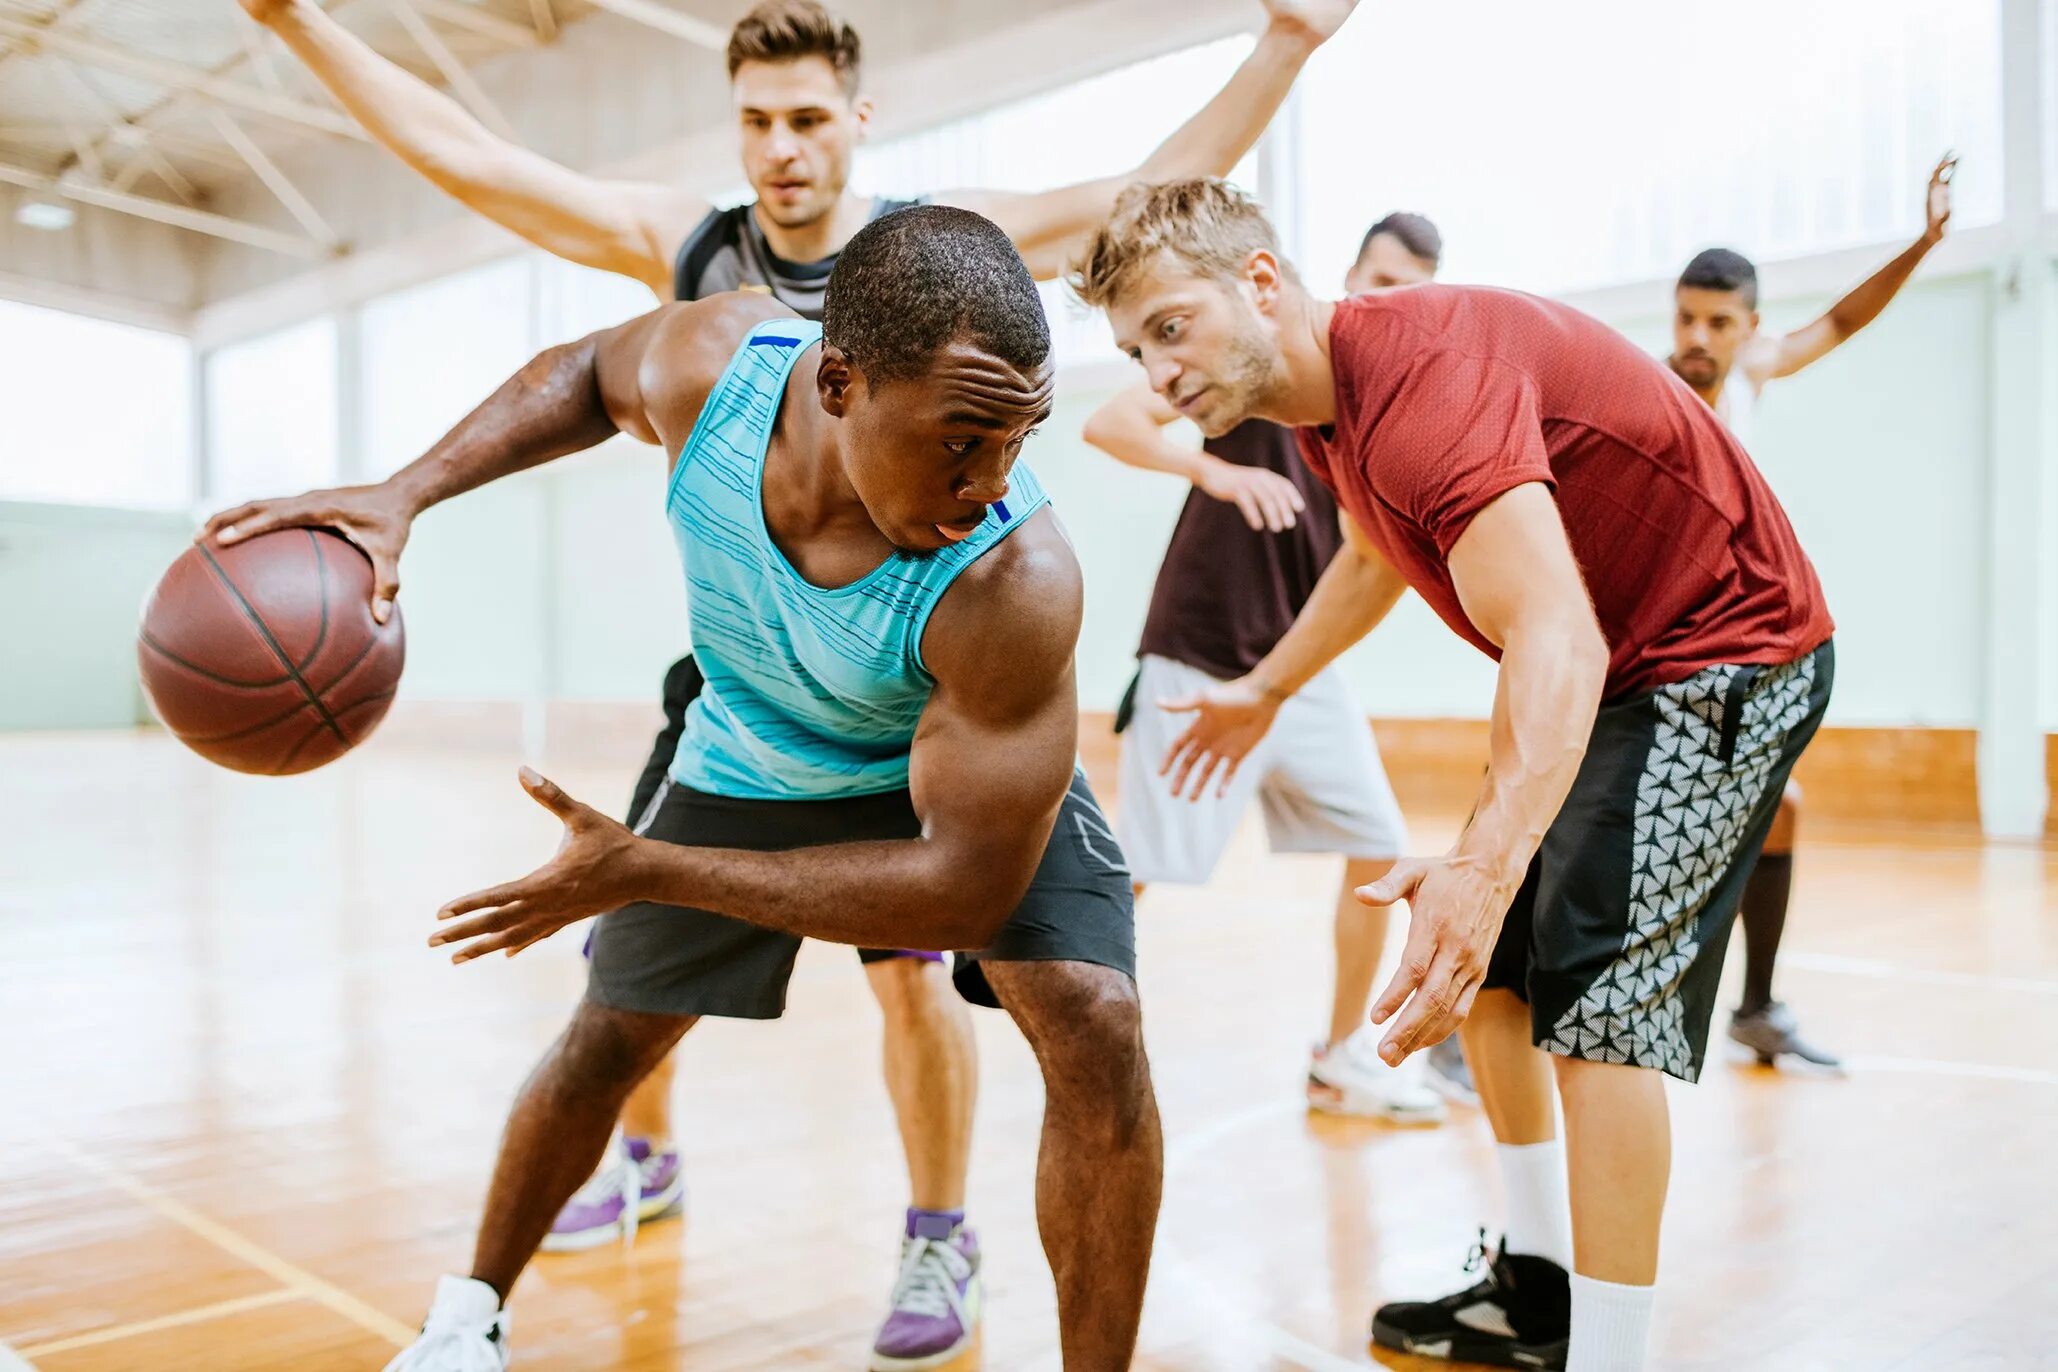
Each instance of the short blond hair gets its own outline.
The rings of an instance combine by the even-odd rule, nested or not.
[[[1119,195],[1108,219],[1095,231],[1067,280],[1087,305],[1106,309],[1115,303],[1140,274],[1164,257],[1192,274],[1223,280],[1239,279],[1252,252],[1264,250],[1278,260],[1282,273],[1297,284],[1297,276],[1280,251],[1276,232],[1254,198],[1218,178],[1193,178],[1156,184],[1132,184]]]

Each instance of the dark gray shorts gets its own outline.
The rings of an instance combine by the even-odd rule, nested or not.
[[[1796,661],[1776,666],[1714,666],[1678,683],[1603,704],[1579,772],[1502,925],[1483,986],[1516,991],[1530,1004],[1534,1042],[1554,1055],[1652,1068],[1693,1082],[1701,1071],[1723,958],[1738,905],[1793,767],[1824,718],[1834,676],[1834,645],[1827,643]]]
[[[590,940],[588,999],[605,1006],[648,1013],[767,1019],[780,1017],[801,938],[709,911],[640,902],[598,918]],[[1134,978],[1134,900],[1129,868],[1081,772],[1076,774],[1028,892],[990,947],[956,956],[953,978],[962,996],[977,1005],[998,1005],[979,965],[985,961],[1079,961],[1113,968]],[[679,845],[774,851],[836,843],[918,838],[922,827],[907,791],[832,800],[766,801],[711,796],[666,782],[641,833]]]

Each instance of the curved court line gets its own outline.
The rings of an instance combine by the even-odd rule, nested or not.
[[[1188,1260],[1177,1245],[1162,1236],[1157,1249],[1169,1275],[1200,1291],[1214,1305],[1244,1319],[1261,1338],[1273,1357],[1311,1372],[1365,1372],[1368,1364],[1361,1359],[1347,1358],[1292,1334],[1261,1314],[1249,1310],[1244,1297],[1227,1289]],[[1251,1107],[1181,1135],[1165,1152],[1164,1176],[1167,1183],[1221,1140],[1269,1118],[1306,1113],[1305,1100],[1289,1097]]]

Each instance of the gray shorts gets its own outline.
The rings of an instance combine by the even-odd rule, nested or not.
[[[762,1019],[780,1017],[801,938],[710,911],[640,902],[598,918],[591,937],[588,999],[604,1006],[648,1013]],[[1076,773],[1027,894],[990,946],[956,955],[953,977],[960,994],[977,1005],[998,1005],[980,967],[983,961],[1077,961],[1111,967],[1133,978],[1135,969],[1133,896],[1130,871],[1082,773]],[[774,851],[836,843],[914,839],[922,829],[907,791],[826,800],[768,801],[713,796],[666,782],[641,833],[679,845]]]

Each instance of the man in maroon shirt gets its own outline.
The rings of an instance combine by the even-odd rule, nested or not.
[[[1384,876],[1408,846],[1404,821],[1382,767],[1365,712],[1338,673],[1327,673],[1299,693],[1230,791],[1189,802],[1169,793],[1157,773],[1180,722],[1152,705],[1248,673],[1283,637],[1343,541],[1336,503],[1301,461],[1293,430],[1257,419],[1206,441],[1200,452],[1173,441],[1164,429],[1180,416],[1141,383],[1110,398],[1086,421],[1085,440],[1129,466],[1184,477],[1193,484],[1164,554],[1138,648],[1139,667],[1115,720],[1123,739],[1116,834],[1142,896],[1145,884],[1205,885],[1254,799],[1263,809],[1272,852],[1340,853],[1345,859],[1333,924],[1335,971],[1327,1036],[1311,1052],[1305,1089],[1311,1109],[1431,1126],[1444,1118],[1443,1100],[1421,1076],[1421,1059],[1396,1068],[1379,1059],[1368,1015],[1390,913],[1354,899],[1355,890]],[[1428,281],[1435,275],[1443,245],[1433,222],[1399,211],[1372,225],[1344,282],[1346,294]]]
[[[1212,435],[1254,416],[1302,427],[1302,452],[1344,509],[1347,540],[1289,633],[1248,675],[1207,692],[1171,755],[1175,789],[1223,786],[1293,692],[1377,624],[1409,586],[1455,631],[1500,662],[1488,775],[1474,813],[1449,854],[1404,862],[1361,894],[1372,904],[1410,898],[1413,918],[1401,968],[1373,1007],[1393,1063],[1459,1027],[1496,1139],[1524,1162],[1508,1167],[1510,1227],[1485,1281],[1440,1301],[1382,1306],[1372,1324],[1376,1342],[1429,1356],[1583,1372],[1631,1372],[1643,1366],[1671,1147],[1661,1074],[1697,1078],[1734,905],[1793,765],[1823,717],[1833,674],[1832,625],[1814,572],[1762,477],[1708,408],[1659,362],[1576,310],[1515,292],[1434,284],[1334,304],[1303,289],[1256,204],[1217,180],[1133,188],[1091,242],[1073,280],[1085,300],[1108,309],[1118,342],[1144,365],[1154,390]],[[1568,1172],[1570,1213],[1580,1241],[1575,1274],[1562,1219]],[[1555,1144],[1554,1083],[1566,1118],[1566,1150]]]

